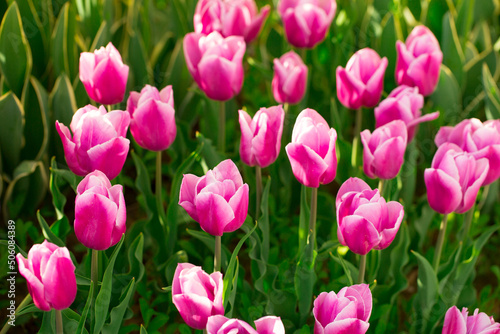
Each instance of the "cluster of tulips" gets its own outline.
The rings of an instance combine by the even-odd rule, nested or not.
[[[339,242],[361,256],[358,284],[343,288],[338,292],[321,292],[314,301],[315,333],[365,333],[368,329],[372,306],[372,294],[364,279],[367,252],[386,249],[394,239],[404,218],[403,204],[383,198],[383,181],[395,178],[401,169],[407,144],[414,138],[419,123],[436,119],[440,113],[422,114],[424,98],[433,92],[438,82],[442,57],[438,41],[427,27],[417,25],[404,43],[398,40],[395,78],[399,85],[382,102],[383,81],[388,61],[369,48],[357,51],[344,67],[336,68],[337,96],[342,105],[358,111],[351,163],[355,166],[359,138],[363,146],[363,170],[367,177],[380,179],[379,189],[373,189],[360,178],[351,178],[341,185],[336,197],[336,210]],[[161,152],[171,145],[176,135],[175,113],[172,86],[160,90],[147,84],[140,92],[130,92],[126,111],[112,109],[124,99],[129,69],[112,43],[92,53],[84,52],[80,58],[80,78],[90,98],[101,106],[88,105],[76,111],[69,128],[59,122],[55,124],[63,144],[67,165],[74,174],[84,176],[77,189],[74,228],[77,239],[93,252],[92,261],[97,260],[97,253],[117,244],[126,230],[126,206],[121,185],[109,182],[120,174],[129,151],[128,128],[139,146],[156,152],[161,174]],[[233,160],[225,160],[201,177],[185,174],[180,189],[179,204],[202,229],[215,237],[214,273],[208,274],[200,267],[187,263],[178,264],[172,284],[172,300],[187,325],[213,333],[284,333],[285,329],[280,317],[268,316],[255,320],[255,328],[242,320],[225,318],[223,303],[223,276],[221,272],[221,236],[239,229],[248,215],[249,189]],[[266,5],[259,12],[253,0],[235,1],[199,0],[194,17],[194,31],[184,37],[184,51],[187,67],[198,86],[211,100],[226,101],[238,94],[242,88],[244,73],[242,62],[247,44],[256,38],[271,9]],[[437,271],[446,227],[446,214],[470,212],[481,186],[487,186],[500,177],[500,120],[483,122],[469,118],[454,127],[442,127],[435,139],[438,149],[431,165],[425,172],[428,200],[432,209],[444,215],[434,263]],[[296,52],[290,51],[274,61],[273,95],[276,101],[285,104],[260,109],[253,118],[245,111],[239,110],[239,122],[241,130],[240,157],[244,164],[257,167],[257,189],[261,189],[260,170],[274,163],[280,152],[285,115],[288,105],[298,103],[306,92],[308,69]],[[336,132],[314,109],[305,109],[298,115],[286,151],[294,175],[301,184],[312,189],[308,249],[315,249],[317,188],[333,181],[337,171]],[[32,247],[27,259],[18,253],[19,271],[26,278],[35,306],[45,311],[69,308],[76,295],[75,267],[68,250],[45,241]],[[325,38],[336,11],[336,1],[279,0],[278,9],[288,42],[298,48],[313,48]],[[446,314],[443,333],[500,333],[500,324],[477,310],[471,315],[452,306]],[[361,131],[362,108],[374,108],[377,129]],[[161,184],[157,181],[156,195],[161,199]],[[97,273],[93,272],[91,278],[96,289]],[[161,220],[163,208],[160,200],[158,205]],[[257,208],[261,196],[257,190]]]

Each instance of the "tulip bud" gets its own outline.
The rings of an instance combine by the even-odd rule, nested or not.
[[[207,324],[207,334],[231,334],[235,333],[242,334],[285,334],[284,325],[279,317],[271,316],[263,317],[257,320],[255,320],[256,330],[254,328],[244,321],[236,319],[229,319],[222,315],[214,315],[209,318]]]
[[[272,83],[272,89],[275,100],[279,103],[285,103],[296,104],[304,97],[307,81],[308,69],[300,57],[294,51],[290,51],[283,55],[278,59],[274,59],[274,75]]]
[[[94,171],[86,176],[79,184],[77,188],[77,195],[75,201],[75,218],[74,225],[76,237],[82,244],[88,248],[98,250],[105,250],[119,242],[123,234],[126,230],[126,210],[122,185],[116,185],[112,186],[105,174],[99,171]]]
[[[128,66],[123,64],[121,56],[118,50],[109,42],[106,48],[102,47],[94,52],[84,52],[80,54],[79,72],[79,76],[90,98],[100,104],[110,105],[120,103],[123,99],[125,93],[129,70]]]
[[[453,306],[446,312],[442,334],[496,334],[500,333],[500,323],[496,323],[494,319],[483,312],[479,313],[479,309],[475,310],[473,315],[468,315],[468,308],[463,308],[461,313],[456,306]]]
[[[51,309],[62,310],[68,308],[76,298],[77,288],[75,273],[75,266],[72,261],[67,247],[59,247],[45,240],[42,244],[36,244],[29,250],[27,259],[19,253],[16,257],[20,274],[26,279],[29,292],[36,307],[43,311],[50,311]]]

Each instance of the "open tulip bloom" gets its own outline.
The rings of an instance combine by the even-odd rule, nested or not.
[[[461,313],[456,306],[453,306],[446,312],[442,334],[500,334],[500,323],[494,321],[494,319],[483,312],[479,313],[479,309],[475,310],[473,315],[468,315],[468,308],[463,308]]]
[[[256,328],[255,330],[254,328],[244,321],[236,319],[230,319],[222,315],[215,315],[208,319],[206,330],[207,330],[207,334],[231,334],[235,333],[242,334],[285,334],[285,329],[280,317],[270,316],[263,317],[254,321]]]

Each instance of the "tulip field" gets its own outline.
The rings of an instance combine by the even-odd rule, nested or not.
[[[0,293],[0,333],[61,333],[356,334],[372,333],[443,334],[500,334],[500,0],[8,0],[0,3]]]

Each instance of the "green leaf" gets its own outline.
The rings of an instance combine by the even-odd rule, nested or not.
[[[41,227],[42,231],[43,234],[46,239],[52,243],[53,243],[60,247],[65,247],[65,245],[63,241],[53,233],[51,229],[45,220],[40,213],[40,211],[37,211],[37,217]]]
[[[59,178],[66,181],[72,188],[75,192],[76,194],[78,184],[80,183],[83,178],[84,177],[77,176],[69,170],[65,169],[60,169],[56,168],[57,163],[54,159],[51,168],[50,172]]]
[[[301,325],[305,322],[310,312],[314,285],[316,281],[316,275],[314,271],[317,253],[312,243],[307,243],[297,265],[294,277],[294,285],[297,298]]]
[[[74,7],[67,1],[63,6],[55,25],[52,37],[51,49],[52,60],[54,67],[55,74],[59,76],[65,73],[67,75],[71,78],[76,78],[78,60],[77,56],[75,39],[76,29],[76,13]]]
[[[25,314],[37,312],[42,312],[41,310],[32,303],[31,303],[15,313],[16,317],[18,317]]]
[[[260,208],[261,213],[260,218],[258,221],[258,226],[262,233],[261,257],[263,261],[267,263],[269,258],[269,245],[270,241],[269,220],[269,195],[271,183],[271,178],[267,178],[266,184],[262,193],[262,196]]]
[[[89,289],[87,300],[81,315],[76,332],[74,333],[79,334],[83,334],[85,330],[85,325],[88,314],[90,307],[93,295],[93,290],[94,286],[91,284],[89,284],[90,288]]]
[[[130,267],[129,271],[126,275],[135,278],[137,283],[141,280],[144,274],[145,269],[143,261],[144,241],[144,236],[141,232],[128,248],[128,259]]]
[[[231,281],[232,288],[227,299],[229,304],[231,307],[229,311],[226,310],[226,316],[231,319],[235,306],[235,299],[237,292],[237,284],[239,272],[239,261],[237,257],[236,259],[236,265],[234,274]]]
[[[53,308],[51,311],[47,312],[43,312],[42,324],[38,332],[38,334],[51,334],[56,333],[56,331],[54,327],[55,321],[55,311]]]
[[[132,151],[131,150],[131,154],[136,168],[137,176],[135,183],[136,186],[139,191],[144,197],[146,205],[146,209],[148,210],[148,214],[150,215],[154,212],[156,212],[156,200],[151,188],[151,182],[145,165],[141,158],[138,156],[136,152]]]
[[[460,114],[462,110],[462,97],[460,88],[456,78],[455,78],[454,74],[449,68],[444,65],[441,65],[440,76],[436,89],[430,97],[436,107],[441,111],[440,120],[442,120],[442,124],[455,124],[462,120]]]
[[[127,287],[123,289],[122,296],[122,301],[117,306],[113,308],[110,314],[111,319],[109,324],[105,325],[102,330],[102,334],[111,334],[118,333],[123,321],[123,318],[128,307],[131,298],[135,290],[135,280],[133,277]]]
[[[463,66],[465,62],[465,56],[457,32],[454,19],[453,18],[449,11],[445,15],[443,19],[443,35],[441,44],[441,48],[443,53],[443,64],[450,68],[451,72],[453,73],[457,80],[460,85],[462,83],[463,71]]]
[[[490,71],[486,63],[483,64],[482,72],[483,86],[486,96],[485,100],[486,102],[486,109],[487,107],[486,113],[488,119],[496,119],[500,118],[500,91],[492,76]]]
[[[148,333],[144,326],[141,324],[140,330],[140,334],[148,334]]]
[[[151,82],[151,77],[152,71],[148,63],[147,53],[142,39],[140,34],[132,32],[130,37],[129,50],[129,60],[131,67],[131,74],[133,74],[133,81],[135,86],[140,87]]]
[[[16,242],[15,245],[19,253],[20,253],[24,256],[23,257],[27,258],[28,254],[28,253],[23,250]],[[3,245],[5,245],[7,247],[9,245],[8,240],[0,240],[0,244]]]
[[[9,92],[1,97],[0,98],[0,118],[3,120],[0,123],[0,148],[2,157],[3,167],[10,175],[17,165],[18,165],[22,146],[23,146],[24,110],[19,100],[12,92]]]
[[[335,261],[340,263],[348,280],[349,284],[349,285],[353,285],[354,283],[352,276],[351,271],[346,264],[346,263],[343,258],[344,257],[339,254],[337,254],[337,256],[330,252],[330,255]]]
[[[65,308],[67,309],[62,310],[63,322],[63,328],[65,333],[76,333],[81,319],[80,315],[76,313],[76,312],[69,308]],[[84,329],[83,334],[84,333],[89,333]]]
[[[300,207],[299,228],[298,232],[299,244],[298,253],[300,257],[304,250],[304,248],[307,242],[308,232],[308,226],[309,222],[310,211],[307,198],[308,192],[308,187],[302,185],[301,188]]]

